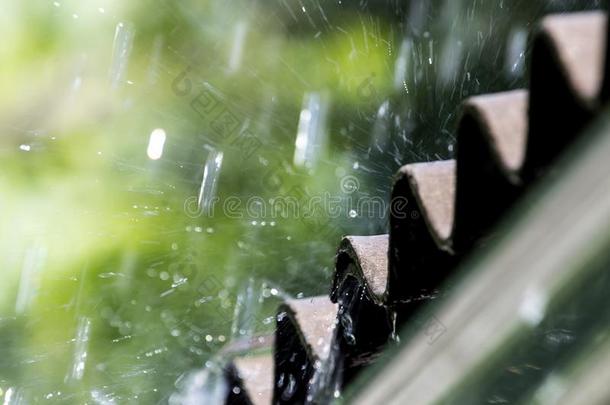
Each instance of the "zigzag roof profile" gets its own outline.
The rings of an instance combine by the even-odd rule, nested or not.
[[[407,200],[406,210],[391,213],[389,235],[344,237],[339,246],[330,298],[334,304],[322,297],[287,302],[279,309],[274,356],[276,375],[270,378],[266,371],[264,381],[273,377],[274,403],[305,403],[313,401],[312,391],[325,391],[318,386],[313,387],[312,380],[325,359],[332,363],[334,378],[323,380],[336,385],[326,388],[331,395],[353,380],[363,367],[373,362],[388,343],[398,341],[397,327],[414,319],[413,314],[425,303],[443,294],[443,282],[464,259],[496,236],[496,226],[505,214],[540,177],[548,173],[560,154],[576,140],[579,134],[598,112],[610,93],[609,63],[606,58],[608,31],[606,14],[602,12],[584,12],[545,17],[533,34],[529,88],[472,97],[463,102],[457,133],[457,151],[455,160],[416,163],[403,166],[396,175],[391,198]],[[245,390],[257,389],[246,380],[260,377],[237,370]],[[267,356],[263,362],[272,370]]]

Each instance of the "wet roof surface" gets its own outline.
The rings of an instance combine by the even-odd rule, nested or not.
[[[251,367],[259,369],[258,377],[275,386],[274,403],[328,402],[366,366],[374,362],[385,343],[398,340],[399,327],[408,322],[419,306],[443,293],[443,281],[464,258],[494,237],[494,226],[528,188],[548,171],[557,155],[570,145],[604,102],[600,97],[604,73],[607,69],[605,63],[607,19],[604,12],[590,12],[545,17],[534,34],[532,88],[472,97],[464,101],[459,125],[456,160],[407,164],[397,172],[393,198],[405,198],[407,208],[390,215],[390,235],[348,236],[341,243],[337,251],[335,275],[329,298],[339,306],[332,305],[326,296],[287,301],[278,313],[276,338],[272,352],[252,359]],[[537,138],[556,137],[562,143],[555,147],[551,157],[548,151],[537,155]],[[417,260],[420,255],[451,256],[450,260]],[[431,339],[442,332],[443,325],[428,325]],[[554,132],[549,132],[542,123],[552,119]],[[575,110],[583,113],[561,115],[557,112]],[[428,269],[429,263],[445,264],[440,268]],[[260,364],[269,364],[274,358],[275,366],[260,369]],[[319,345],[323,345],[330,356],[320,354]],[[260,403],[254,390],[252,403]],[[380,323],[390,324],[389,328],[377,328]]]

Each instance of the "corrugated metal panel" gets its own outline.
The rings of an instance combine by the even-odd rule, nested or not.
[[[384,345],[397,339],[396,326],[409,320],[421,304],[442,295],[442,282],[465,257],[494,237],[496,224],[531,184],[552,167],[552,163],[594,116],[609,94],[608,63],[605,58],[607,43],[607,16],[599,11],[546,17],[534,35],[531,66],[531,89],[471,97],[464,102],[457,131],[458,148],[456,160],[410,164],[401,168],[396,177],[391,199],[408,202],[390,215],[390,235],[350,236],[343,239],[338,250],[331,297],[338,307],[321,297],[287,302],[280,308],[275,347],[275,402],[296,403],[321,400],[317,394],[325,389],[313,383],[317,365],[332,360],[334,377],[321,382],[328,384],[348,384],[364,365],[374,360]],[[264,363],[270,370],[269,357],[245,364],[233,361],[232,375],[240,378],[243,389],[255,391],[267,385],[268,371],[260,369]],[[369,399],[388,401],[393,396],[373,390]],[[403,374],[392,375],[393,389],[399,387]],[[259,367],[260,375],[250,374],[239,369]],[[263,395],[255,398],[270,402],[272,397]],[[460,333],[460,326],[455,326],[454,333]]]

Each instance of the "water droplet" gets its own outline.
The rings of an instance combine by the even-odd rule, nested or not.
[[[161,158],[163,154],[164,146],[166,139],[166,133],[164,129],[160,128],[156,128],[151,132],[147,149],[147,156],[152,160],[157,160]]]

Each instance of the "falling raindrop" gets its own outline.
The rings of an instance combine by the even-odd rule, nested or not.
[[[223,152],[211,149],[205,163],[198,199],[198,204],[199,212],[209,215],[212,213],[211,210],[216,197],[216,190],[223,160]]]
[[[110,77],[111,85],[114,89],[125,81],[129,59],[132,49],[135,32],[131,24],[125,22],[121,22],[116,25],[113,47],[112,58],[110,69]]]
[[[302,110],[300,114],[296,139],[295,143],[294,164],[297,166],[311,168],[315,166],[325,145],[326,139],[326,123],[328,107],[328,103],[325,98],[319,93],[308,93],[304,97]]]

